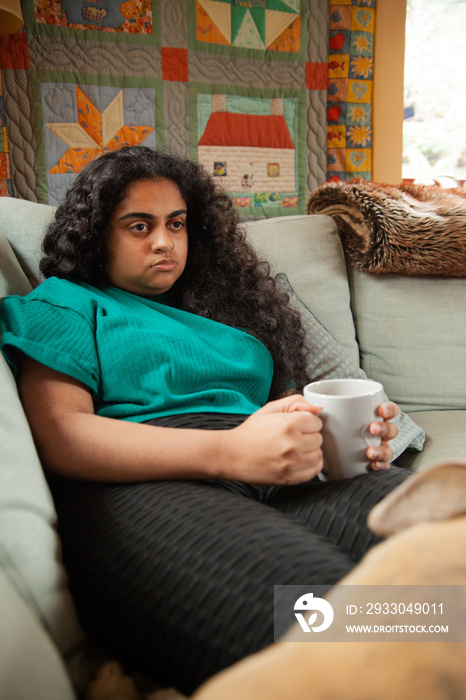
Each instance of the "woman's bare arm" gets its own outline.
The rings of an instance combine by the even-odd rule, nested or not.
[[[102,417],[95,414],[91,393],[82,383],[47,367],[25,356],[21,356],[19,364],[19,392],[41,460],[47,470],[72,478],[111,481],[139,481],[159,479],[187,478],[191,479],[214,478],[235,479],[253,483],[288,484],[304,482],[319,472],[322,467],[320,420],[314,413],[318,411],[299,396],[291,396],[268,404],[250,417],[241,425],[231,430],[217,431],[165,428]]]

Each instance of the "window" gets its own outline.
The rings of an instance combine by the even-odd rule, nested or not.
[[[466,63],[466,0],[408,0],[407,7],[404,96],[403,152],[402,174],[404,179],[427,179],[448,176],[460,181],[466,180],[466,95],[464,74]]]

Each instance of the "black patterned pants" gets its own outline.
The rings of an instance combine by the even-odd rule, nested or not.
[[[316,478],[305,484],[286,487],[262,486],[220,481],[161,481],[125,484],[85,482],[54,478],[50,480],[57,511],[65,563],[70,579],[70,586],[83,626],[98,643],[132,670],[138,670],[158,681],[189,693],[213,674],[274,641],[274,585],[319,585],[324,592],[346,575],[379,539],[366,528],[367,512],[411,473],[396,467],[347,480],[325,484]],[[246,417],[205,415],[161,418],[153,424],[180,427],[223,429],[239,424]]]

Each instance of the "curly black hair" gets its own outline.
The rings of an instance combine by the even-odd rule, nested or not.
[[[188,219],[189,254],[185,269],[171,292],[175,304],[180,308],[228,325],[246,330],[265,344],[274,359],[273,379],[269,398],[274,399],[287,392],[292,382],[299,392],[310,380],[306,367],[307,348],[299,314],[289,307],[289,296],[279,290],[267,263],[260,260],[246,238],[230,198],[215,182],[202,166],[190,160],[142,146],[132,146],[109,152],[91,162],[78,176],[67,194],[45,236],[40,270],[45,277],[53,276],[98,286],[109,283],[105,270],[110,219],[115,209],[124,198],[130,185],[136,181],[166,179],[175,183],[187,205]]]

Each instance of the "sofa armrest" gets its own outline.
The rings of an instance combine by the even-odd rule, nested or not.
[[[52,700],[77,700],[73,690],[62,660],[52,641],[5,574],[0,568],[0,698],[19,700]]]

